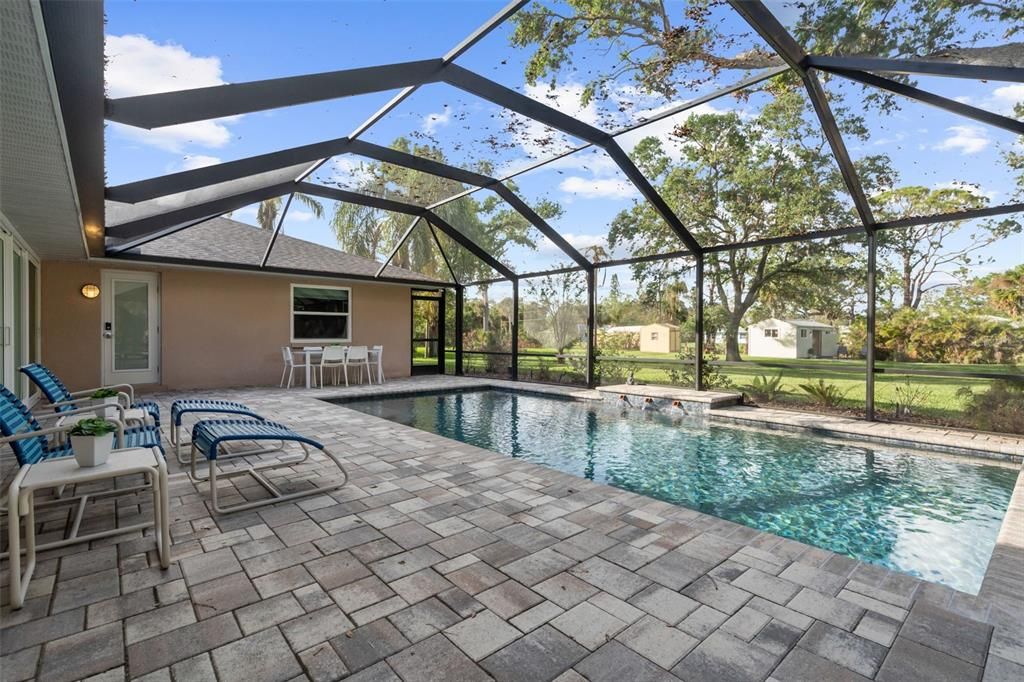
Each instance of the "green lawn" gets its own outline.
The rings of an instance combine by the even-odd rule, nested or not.
[[[887,371],[876,374],[876,410],[893,417],[898,388],[904,387],[908,379],[911,385],[920,390],[919,403],[913,411],[922,420],[967,426],[963,399],[957,392],[966,387],[976,394],[987,391],[993,380],[954,376],[963,373],[983,373],[1020,376],[1024,369],[1011,365],[955,365],[934,363],[880,362],[876,366]],[[863,371],[849,371],[864,368],[864,360],[794,360],[749,357],[750,365],[727,365],[719,367],[719,372],[729,379],[734,389],[742,390],[758,375],[769,377],[782,373],[783,394],[774,404],[804,408],[813,407],[813,401],[799,385],[822,380],[837,387],[844,395],[841,407],[850,411],[862,410],[865,404],[866,386]],[[585,381],[582,359],[572,363],[549,357],[537,357],[537,353],[554,353],[553,349],[525,349],[520,352],[519,373],[522,379],[581,384]],[[642,383],[670,384],[669,367],[653,363],[648,365],[618,362],[605,358],[606,368],[635,367],[635,381]],[[463,365],[467,373],[488,373],[488,356],[466,354]],[[674,355],[644,353],[623,350],[614,356],[658,360],[677,360]],[[952,375],[941,377],[900,374],[899,370],[930,370]],[[606,374],[604,383],[616,383],[623,377]],[[503,368],[500,358],[490,359],[492,368]],[[772,363],[773,367],[757,366],[757,362]],[[453,356],[449,355],[449,370],[453,369]]]

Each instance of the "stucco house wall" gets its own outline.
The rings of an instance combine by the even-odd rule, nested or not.
[[[351,287],[351,344],[384,346],[384,369],[386,377],[401,377],[410,375],[411,307],[409,286],[280,275],[86,261],[44,261],[42,268],[42,361],[60,375],[73,390],[101,384],[102,299],[86,299],[79,293],[83,283],[100,283],[103,269],[156,272],[160,273],[160,324],[161,387],[168,389],[212,388],[252,385],[278,385],[282,368],[281,346],[290,345],[291,331],[290,309],[291,283],[301,283]]]

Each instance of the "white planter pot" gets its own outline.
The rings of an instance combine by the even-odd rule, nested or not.
[[[116,407],[118,403],[118,397],[114,396],[106,398],[93,400],[93,404],[98,407],[94,411],[97,417],[103,419],[117,419],[119,416],[119,412]]]
[[[71,435],[70,438],[75,458],[80,467],[92,467],[104,464],[107,460],[113,448],[115,434],[111,433],[103,436],[81,436]]]

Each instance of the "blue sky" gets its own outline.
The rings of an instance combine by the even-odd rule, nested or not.
[[[112,0],[107,2],[108,92],[113,97],[439,57],[505,4],[486,0],[320,1],[131,2]],[[394,94],[388,92],[152,131],[107,125],[107,182],[115,184],[346,135]],[[884,151],[890,155],[903,183],[937,187],[956,182],[971,182],[995,204],[1008,202],[1014,181],[1000,159],[1000,149],[1014,142],[1008,133],[919,104],[908,102],[894,115],[867,115],[872,138],[866,143],[847,139],[853,158]],[[424,86],[364,137],[385,146],[401,135],[438,145],[455,166],[487,159],[500,175],[582,143],[578,140],[523,121],[496,107],[443,85]],[[576,54],[582,72],[564,74],[557,90],[525,85],[522,73],[526,53],[510,47],[506,24],[460,58],[459,64],[611,131],[742,77],[740,73],[724,72],[695,91],[681,92],[672,100],[640,96],[624,81],[616,85],[611,101],[601,106],[580,107],[578,95],[589,69],[608,65],[600,45],[591,45]],[[603,152],[587,151],[517,178],[527,204],[548,197],[563,205],[564,215],[553,225],[578,247],[604,242],[611,219],[638,196]],[[923,77],[920,86],[1005,114],[1024,96],[1024,85]],[[327,224],[301,208],[292,211],[284,229],[288,235],[335,246]],[[539,270],[565,260],[561,253],[538,238],[539,249],[511,251],[507,262],[519,271]],[[358,160],[345,156],[324,166],[315,179],[344,185],[358,179]],[[1024,260],[1019,237],[1011,245],[991,250],[999,270]],[[677,121],[668,120],[621,138],[627,151],[644,135],[664,136]],[[705,112],[737,109],[748,114],[759,106],[755,98],[743,103],[724,98],[702,108]],[[830,86],[856,106],[862,96],[859,86],[837,82]],[[716,16],[730,32],[746,30],[738,18],[722,10]],[[252,222],[254,207],[235,212],[235,218]],[[737,52],[756,43],[749,36],[735,47]]]

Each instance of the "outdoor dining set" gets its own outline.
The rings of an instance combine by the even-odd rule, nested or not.
[[[385,379],[383,371],[383,345],[368,346],[360,345],[343,346],[338,345],[306,346],[299,348],[288,346],[281,347],[284,364],[280,383],[281,387],[292,387],[295,369],[305,370],[305,384],[307,388],[326,387],[325,381],[329,376],[334,386],[339,385],[340,378],[344,378],[345,386],[349,386],[349,369],[352,368],[361,383],[365,374],[368,383],[384,383]]]

